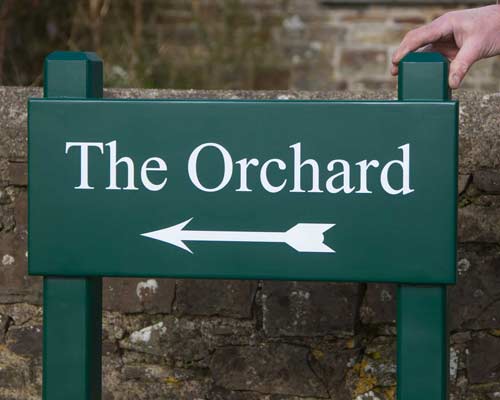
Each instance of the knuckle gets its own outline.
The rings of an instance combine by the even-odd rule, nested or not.
[[[458,70],[463,73],[465,74],[466,73],[468,69],[468,65],[464,62],[459,62],[458,65]]]
[[[403,39],[403,43],[405,43],[405,44],[413,42],[416,38],[418,34],[418,30],[421,28],[416,28],[406,33],[406,34]]]
[[[459,74],[460,75],[464,75],[468,70],[468,66],[465,62],[461,61],[456,61],[454,64],[453,68],[454,72]]]
[[[457,11],[451,11],[442,15],[435,20],[436,21],[438,21],[438,19],[441,23],[450,22],[454,20],[456,16]]]
[[[454,12],[449,12],[434,20],[430,25],[437,31],[441,31],[445,30],[445,28],[451,25],[453,25],[454,16]]]

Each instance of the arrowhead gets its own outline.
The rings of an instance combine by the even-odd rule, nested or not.
[[[335,251],[323,243],[324,237],[323,233],[331,228],[336,224],[299,223],[286,232],[286,241],[289,246],[300,252],[336,253]]]
[[[182,240],[182,236],[183,228],[193,219],[191,218],[179,224],[163,229],[146,233],[140,235],[153,239],[165,242],[178,247],[192,254],[193,253],[185,244]]]

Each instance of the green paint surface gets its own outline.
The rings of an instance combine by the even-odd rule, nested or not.
[[[403,400],[421,400],[424,393],[426,399],[437,400],[448,400],[449,359],[448,358],[449,344],[447,324],[447,286],[416,286],[400,285],[398,289],[398,310],[397,327],[398,341],[397,398]]]
[[[75,276],[129,276],[405,282],[410,283],[453,283],[455,279],[457,148],[457,104],[453,102],[411,102],[189,101],[32,99],[29,105],[29,269],[31,274]],[[191,218],[187,230],[284,232],[299,223],[336,224],[324,234],[324,243],[336,253],[300,252],[284,243],[254,243],[185,241],[192,254],[178,247],[140,235],[178,224]],[[188,174],[188,160],[194,149],[203,143],[218,143],[232,156],[233,172],[230,182],[218,192],[205,192],[196,188]],[[369,169],[367,179],[369,193],[329,193],[326,189],[326,180],[341,170],[327,171],[327,164],[334,159],[344,159],[351,165],[350,184],[360,190],[360,169],[355,163],[364,160],[379,160],[380,167]],[[402,160],[401,145],[410,144],[410,178],[412,193],[392,195],[383,190],[380,181],[381,168],[391,160]],[[105,190],[109,183],[109,148],[105,144],[114,141],[117,147],[117,157],[129,157],[134,161],[136,190]],[[212,148],[202,151],[197,164],[199,180],[207,187],[216,187],[225,172],[221,154]],[[294,185],[294,152],[290,146],[300,142],[302,161],[313,158],[319,165],[319,193],[312,192],[312,175],[310,166],[302,167],[302,193],[291,192]],[[80,180],[80,151],[75,147],[65,152],[66,142],[97,142],[103,144],[104,154],[95,148],[89,150],[89,183],[94,190],[77,190]],[[147,190],[141,182],[141,166],[150,156],[165,159],[168,170],[148,173],[152,182],[157,184],[168,178],[164,188],[158,191]],[[286,164],[284,172],[273,165],[268,170],[269,181],[276,186],[287,180],[285,188],[276,194],[263,189],[260,179],[261,166],[266,160],[278,158]],[[241,187],[239,159],[259,159],[259,167],[248,166],[247,183],[251,192],[236,191]],[[389,181],[396,189],[402,185],[402,170],[395,165],[389,171]],[[127,168],[122,164],[117,167],[118,186],[126,187]]]
[[[44,341],[43,348],[44,352],[43,365],[43,398],[49,400],[99,400],[101,396],[101,383],[102,291],[102,283],[100,278],[72,278],[44,277]]]

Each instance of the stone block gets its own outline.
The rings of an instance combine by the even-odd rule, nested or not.
[[[212,400],[263,400],[263,395],[255,392],[243,391],[233,391],[229,390],[216,386],[211,388],[208,398]],[[289,398],[288,396],[284,397],[280,395],[280,399],[284,400],[288,400]],[[269,400],[273,399],[269,396],[264,397]],[[290,398],[290,400],[296,400],[296,398]]]
[[[0,149],[4,149],[5,153],[0,155],[10,161],[17,162],[27,162],[27,136],[26,125],[16,128],[0,125]]]
[[[163,336],[166,336],[167,330],[163,321],[159,322],[136,331],[132,332],[128,338],[120,342],[120,347],[128,350],[132,350],[149,354],[157,355],[161,355],[161,341]]]
[[[329,63],[323,63],[315,65],[311,65],[308,63],[301,63],[300,65],[296,65],[292,70],[291,81],[290,86],[296,90],[300,90],[307,88],[310,90],[320,90],[329,89],[334,90],[340,83],[333,80],[333,69]]]
[[[346,22],[352,24],[382,24],[386,22],[388,16],[377,13],[372,13],[361,11],[357,11],[356,13],[350,14],[345,15],[341,17],[341,21]]]
[[[265,67],[263,66],[256,69],[254,77],[253,86],[254,87],[260,90],[283,89],[289,88],[290,84],[290,77],[291,75],[289,67],[275,67],[271,66]]]
[[[308,348],[294,345],[273,343],[244,347],[228,347],[216,349],[210,364],[210,369],[216,385],[230,390],[251,391],[267,394],[294,395],[304,397],[318,397],[322,398],[328,396],[326,389],[322,383],[310,368],[308,360],[311,356]]]
[[[396,322],[397,304],[396,292],[397,290],[396,285],[386,284],[375,283],[371,284],[368,284],[360,312],[361,320],[364,324],[392,324]]]
[[[372,76],[382,75],[388,73],[388,60],[386,51],[366,49],[353,49],[347,48],[342,51],[340,58],[340,72],[345,76],[357,76],[361,75]]]
[[[26,325],[21,327],[13,326],[8,330],[6,338],[6,346],[11,352],[20,356],[32,358],[39,358],[42,354],[42,325]]]
[[[466,91],[458,91],[455,95],[461,100],[460,105],[460,122],[459,171],[463,174],[473,173],[482,169],[500,169],[500,142],[498,139],[498,126],[500,126],[500,113],[493,111],[500,109],[500,95],[494,94],[481,94],[476,92]]]
[[[497,57],[496,56],[493,60],[492,71],[492,77],[496,79],[500,78],[500,59]]]
[[[27,304],[28,303],[16,303],[14,304],[0,304],[0,313],[5,315],[9,317],[12,321],[13,325],[20,326],[24,325],[30,322],[37,324],[41,323],[42,317],[42,309],[40,306]]]
[[[12,389],[25,389],[30,383],[30,365],[29,361],[12,353],[7,349],[3,348],[0,351],[0,398],[5,399],[10,399],[3,396],[2,390],[5,390],[5,394],[12,393]]]
[[[459,195],[463,194],[466,190],[468,186],[471,181],[471,175],[469,174],[459,174],[458,179],[458,193]]]
[[[397,80],[388,76],[384,78],[369,78],[369,77],[357,80],[351,83],[351,87],[357,90],[363,91],[364,90],[371,90],[375,91],[380,90],[393,90],[397,85]]]
[[[406,15],[396,16],[392,19],[396,24],[413,25],[418,26],[422,25],[426,23],[426,18],[421,15],[416,14],[414,15]]]
[[[252,308],[255,295],[257,288],[257,281],[215,280],[179,280],[177,284],[176,303],[176,311],[181,315],[190,315],[217,316],[237,318],[250,318],[252,315]]]
[[[14,220],[16,232],[23,237],[27,235],[28,215],[28,205],[27,190],[23,188],[19,188],[15,190]]]
[[[467,358],[467,373],[470,383],[476,384],[500,381],[500,357],[498,356],[500,353],[500,338],[489,335],[485,333],[480,333],[474,337],[470,346]]]
[[[2,188],[6,186],[8,184],[9,180],[9,164],[8,160],[2,157],[2,153],[5,152],[0,146],[0,187]]]
[[[470,69],[467,74],[467,79],[474,81],[483,81],[488,78],[492,77],[494,62],[495,64],[495,58],[490,58],[488,59],[483,59],[475,63]]]
[[[102,345],[102,355],[105,356],[110,356],[114,354],[118,354],[119,348],[117,341],[104,337],[103,336]]]
[[[0,313],[0,344],[4,343],[6,333],[10,323],[10,318],[8,315]]]
[[[285,336],[319,336],[353,334],[357,319],[357,311],[360,300],[360,289],[358,284],[308,282],[282,282],[266,281],[263,285],[262,299],[263,309],[263,325],[265,333],[270,337]]]
[[[14,210],[9,206],[1,206],[0,204],[0,232],[4,233],[11,232],[15,229],[16,223],[14,214]]]
[[[0,232],[0,303],[28,302],[29,303],[40,304],[41,300],[42,282],[41,278],[28,276],[27,227],[27,213],[28,203],[27,194],[25,189],[9,187],[9,191],[14,203],[8,207],[2,215],[0,220],[3,227],[3,232]]]
[[[14,199],[13,198],[12,188],[5,188],[4,189],[0,189],[0,205],[8,205],[12,203]]]
[[[27,257],[26,232],[18,232],[0,233],[0,303],[7,303],[26,302],[34,304],[41,304],[42,281],[40,277],[32,277],[27,275]]]
[[[311,352],[312,355],[309,360],[309,364],[315,373],[326,386],[329,393],[334,393],[340,399],[351,399],[348,379],[346,379],[350,372],[350,370],[360,359],[362,352],[361,347],[354,347],[354,339],[347,339],[347,343],[340,342],[322,342],[315,345]]]
[[[321,43],[321,45],[328,48],[332,50],[334,49],[335,45],[340,45],[345,41],[348,30],[346,27],[337,25],[319,23],[321,24],[313,24],[309,27],[308,38],[314,41]]]
[[[377,386],[387,387],[396,386],[396,341],[394,337],[378,337],[368,344],[364,350],[364,356],[362,361],[363,367],[367,373],[371,374],[374,378]]]
[[[179,382],[174,379],[168,377],[164,380],[157,380],[153,382],[144,382],[140,380],[128,380],[109,386],[104,387],[103,392],[103,400],[127,400],[131,399],[138,400],[149,400],[164,399],[168,400],[187,399],[207,399],[207,393],[206,384],[202,381]]]
[[[500,204],[482,205],[472,204],[458,209],[458,241],[464,243],[471,242],[476,243],[480,242],[487,243],[500,243],[500,231],[497,226],[500,226]]]
[[[474,172],[473,177],[473,182],[476,188],[484,192],[491,194],[500,194],[500,170],[494,169],[485,169]]]
[[[2,100],[0,106],[0,127],[17,128],[21,128],[25,129],[27,122],[27,109],[26,104],[28,98],[33,97],[42,97],[42,92],[41,88],[22,88],[14,90],[10,87],[0,87],[0,97]]]
[[[127,313],[139,313],[144,312],[153,314],[156,313],[164,313],[169,314],[172,310],[172,305],[175,294],[175,280],[163,279],[131,278],[105,278],[103,281],[103,305],[105,310],[116,311]]]
[[[124,349],[155,356],[160,356],[179,363],[192,363],[207,358],[210,351],[208,340],[202,333],[202,329],[199,323],[195,323],[191,321],[172,317],[168,317],[160,321],[133,332],[125,339],[120,342],[120,347]]]
[[[387,45],[397,46],[401,41],[408,30],[408,29],[399,26],[387,27],[387,25],[381,24],[363,24],[363,25],[354,27],[349,32],[348,39],[351,43],[353,42],[365,45],[375,46],[380,45]]]
[[[352,395],[348,399],[395,399],[396,371],[396,343],[394,337],[378,337],[366,345],[362,356],[350,362],[350,369],[347,374],[346,379]]]
[[[21,162],[9,162],[9,182],[11,185],[18,186],[26,187],[28,183],[27,163]]]
[[[457,285],[449,287],[449,325],[451,330],[456,331],[486,329],[498,329],[500,325],[500,254],[495,246],[475,245],[469,245],[459,247],[457,270],[458,274]]]

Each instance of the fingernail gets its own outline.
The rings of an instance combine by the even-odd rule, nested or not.
[[[450,79],[450,86],[454,87],[455,88],[459,86],[460,82],[459,76],[456,74],[452,74],[451,78]]]

